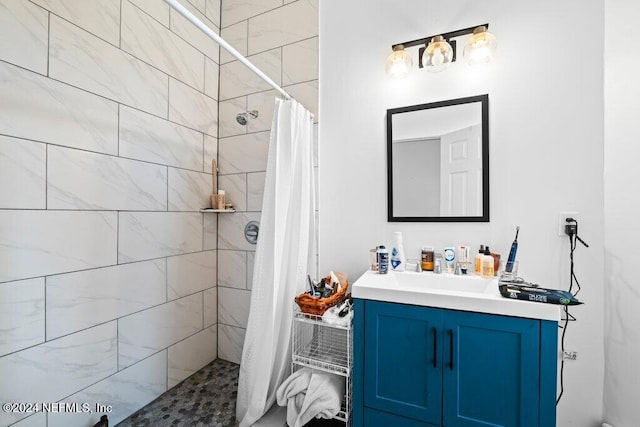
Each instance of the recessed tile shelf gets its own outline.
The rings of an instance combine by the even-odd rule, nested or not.
[[[201,211],[199,212],[208,213],[232,213],[237,212],[233,209],[216,209],[208,208],[204,208],[199,210]]]

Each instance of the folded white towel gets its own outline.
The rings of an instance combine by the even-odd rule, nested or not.
[[[315,417],[320,418],[332,418],[339,412],[344,391],[344,377],[317,371],[310,368],[303,368],[290,375],[277,390],[277,403],[281,406],[287,406],[287,422],[290,427],[301,427]]]
[[[312,370],[308,368],[304,368],[295,372],[286,379],[277,390],[276,395],[278,405],[287,407],[287,422],[290,427],[294,427],[294,423],[297,418],[299,411],[303,404],[306,393],[306,390],[311,380]]]
[[[331,419],[339,412],[344,391],[344,377],[333,374],[315,372],[312,376],[306,394],[298,419],[299,425],[301,426],[309,422],[313,417]]]

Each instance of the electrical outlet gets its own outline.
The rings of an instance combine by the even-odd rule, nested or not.
[[[563,355],[563,359],[567,361],[576,361],[577,359],[577,351],[564,351]]]
[[[566,236],[565,230],[565,226],[567,225],[566,219],[569,218],[574,218],[575,220],[579,220],[579,213],[574,211],[572,212],[560,212],[558,218],[558,235],[561,236]]]

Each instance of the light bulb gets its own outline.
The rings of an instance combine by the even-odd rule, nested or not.
[[[444,56],[440,50],[439,49],[434,51],[432,59],[433,66],[437,67],[441,66],[444,62],[445,60]]]
[[[444,40],[442,36],[436,36],[431,39],[431,41],[423,53],[422,60],[423,65],[429,72],[439,72],[445,69],[453,61],[453,49],[449,43]]]
[[[412,58],[404,49],[404,45],[395,45],[392,53],[387,58],[385,67],[387,75],[394,78],[405,78],[410,71],[413,64]]]
[[[463,57],[469,65],[475,65],[489,62],[494,55],[497,46],[496,37],[483,26],[480,26],[476,28],[475,27],[473,36],[467,41],[463,53]]]

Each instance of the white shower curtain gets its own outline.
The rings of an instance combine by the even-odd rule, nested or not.
[[[313,167],[313,131],[312,115],[297,101],[277,99],[272,124],[259,235],[255,258],[250,309],[239,375],[236,414],[240,427],[250,427],[275,403],[277,387],[290,375],[292,309],[294,297],[305,290],[307,273],[316,278],[315,191]]]

